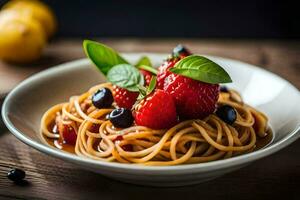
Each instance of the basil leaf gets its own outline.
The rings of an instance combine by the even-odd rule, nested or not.
[[[171,72],[184,76],[188,77],[192,79],[204,82],[213,84],[222,83],[227,83],[232,82],[232,81],[229,75],[221,66],[207,58],[202,56],[196,55],[192,55],[187,57],[186,57],[178,62],[176,63],[174,67],[170,69]]]
[[[158,70],[150,66],[145,65],[141,65],[137,67],[140,69],[144,69],[143,70],[151,72],[153,74],[157,75],[158,71]]]
[[[152,65],[150,59],[146,56],[142,56],[144,57],[141,57],[135,66],[138,67],[142,65],[146,65],[152,67]]]
[[[114,66],[118,64],[128,63],[125,59],[120,56],[116,51],[109,47],[103,44],[93,41],[88,40],[84,40],[83,45],[84,50],[86,55],[96,66],[104,75],[107,75],[108,71]]]
[[[109,82],[113,83],[113,84],[126,89],[130,91],[138,92],[139,90],[138,84],[139,85],[143,85],[144,83],[144,78],[138,70],[133,66],[129,64],[118,64],[110,69],[107,74],[107,78]]]
[[[151,94],[154,89],[155,89],[156,83],[156,76],[152,76],[148,87],[147,90],[147,95]]]

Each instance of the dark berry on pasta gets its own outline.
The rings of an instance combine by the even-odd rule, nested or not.
[[[131,126],[133,122],[134,119],[132,115],[131,110],[124,108],[119,108],[115,109],[110,113],[109,118],[112,123],[115,127],[122,128],[126,128]]]
[[[228,88],[225,86],[221,86],[220,89],[221,92],[225,92],[225,93],[229,92]]]
[[[216,115],[226,123],[229,124],[233,124],[235,121],[237,117],[237,115],[236,110],[232,107],[228,105],[224,105],[220,107],[219,107],[216,112]]]
[[[183,56],[181,55],[186,56],[191,55],[190,51],[186,49],[183,45],[180,44],[176,46],[173,50],[172,55],[176,57]]]
[[[114,100],[113,97],[112,92],[107,88],[103,88],[94,93],[94,95],[92,97],[92,102],[95,107],[100,109],[101,108],[107,108],[111,107],[112,104]]]

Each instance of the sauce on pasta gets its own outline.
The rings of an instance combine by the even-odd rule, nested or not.
[[[146,165],[173,165],[206,162],[228,158],[253,151],[264,147],[271,142],[273,135],[271,130],[268,126],[268,119],[263,113],[244,103],[239,93],[233,90],[226,92],[221,92],[219,98],[218,105],[231,105],[237,112],[237,118],[233,125],[229,125],[224,122],[214,113],[203,119],[197,119],[182,121],[170,129],[164,130],[154,130],[146,127],[134,125],[128,128],[120,129],[114,128],[111,122],[105,118],[116,105],[112,104],[112,108],[100,109],[95,108],[91,102],[91,97],[96,90],[105,87],[111,89],[112,87],[111,83],[105,83],[93,87],[81,95],[71,97],[69,101],[51,107],[43,116],[41,122],[41,132],[47,143],[66,152],[73,153],[81,157],[111,162],[132,163]],[[73,145],[63,143],[60,139],[58,134],[53,131],[55,120],[57,116],[61,116],[67,123],[71,124],[77,136],[76,143]]]

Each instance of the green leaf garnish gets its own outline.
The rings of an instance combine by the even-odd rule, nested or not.
[[[158,71],[158,70],[150,66],[145,65],[141,65],[137,67],[140,69],[141,69],[151,72],[153,74],[157,75]]]
[[[196,55],[193,55],[186,57],[178,62],[176,63],[174,67],[170,69],[170,71],[176,74],[177,74],[188,77],[192,79],[204,82],[213,84],[222,83],[227,83],[232,82],[232,81],[229,75],[221,66],[207,58],[202,56]]]
[[[156,86],[157,81],[156,80],[156,76],[152,76],[148,87],[146,88],[143,86],[138,86],[139,88],[139,92],[140,92],[138,97],[137,99],[138,101],[141,100],[147,96],[152,93]]]
[[[146,65],[152,67],[152,65],[150,59],[146,56],[142,56],[144,57],[141,57],[135,66],[138,67],[142,65]]]
[[[116,52],[116,51],[109,47],[103,44],[94,41],[88,40],[84,40],[83,45],[84,50],[86,55],[96,66],[104,75],[107,75],[108,71],[114,66],[120,64],[124,64],[124,63],[128,64],[129,63]]]
[[[157,81],[156,80],[156,76],[152,76],[148,87],[147,90],[147,95],[151,93],[152,93],[152,92],[155,88]]]
[[[150,60],[147,56],[142,56],[144,57],[141,57],[135,66],[140,69],[142,69],[150,72],[156,75],[157,75],[158,72],[157,69],[153,68],[153,67]]]
[[[129,64],[120,64],[111,68],[107,74],[107,77],[108,81],[122,88],[124,88],[130,91],[138,92],[139,90],[139,85],[143,86],[144,84],[144,78],[142,74],[133,66]]]

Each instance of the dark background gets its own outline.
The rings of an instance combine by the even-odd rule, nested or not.
[[[153,0],[149,1],[133,0],[46,0],[43,1],[47,3],[54,9],[59,21],[59,36],[84,37],[120,37],[124,36],[129,37],[203,37],[250,38],[299,38],[300,34],[299,21],[300,17],[299,12],[299,8],[295,1],[259,0],[242,0],[238,1],[226,0],[221,1],[215,0],[195,0],[185,1]],[[0,0],[2,5],[6,0]]]

